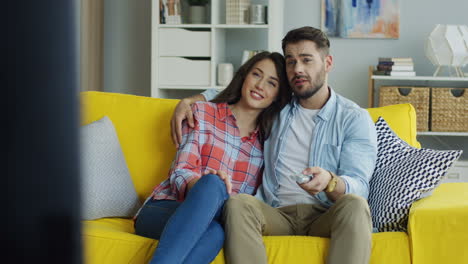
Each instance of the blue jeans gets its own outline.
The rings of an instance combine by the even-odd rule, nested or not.
[[[148,200],[141,210],[135,223],[136,234],[155,239],[159,239],[159,243],[157,247],[150,263],[166,264],[191,263],[202,263],[204,264],[212,262],[223,246],[224,240],[224,231],[220,222],[222,209],[225,202],[229,197],[224,182],[216,175],[209,174],[202,177],[191,189],[183,202],[179,202],[171,200]]]

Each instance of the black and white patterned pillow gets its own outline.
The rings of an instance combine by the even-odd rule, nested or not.
[[[376,123],[378,149],[376,166],[370,182],[369,205],[371,212],[374,229],[379,232],[394,231],[407,231],[407,224],[409,211],[412,203],[421,197],[421,194],[433,190],[438,184],[447,171],[460,156],[463,150],[446,150],[420,149],[412,147],[398,137],[391,129],[383,118],[380,116]]]

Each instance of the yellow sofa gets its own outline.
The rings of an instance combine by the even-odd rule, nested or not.
[[[148,196],[154,186],[166,178],[171,161],[175,153],[175,149],[170,138],[170,129],[169,122],[174,108],[178,100],[153,98],[104,92],[82,92],[80,96],[82,119],[82,125],[99,119],[106,115],[111,119],[116,129],[129,170],[137,192],[142,201]],[[468,263],[468,254],[466,250],[468,246],[468,183],[446,183],[437,188],[432,196],[416,201],[410,212],[408,227],[408,233],[400,232],[392,232],[374,233],[371,260],[371,264],[415,264]],[[85,262],[90,264],[147,263],[157,244],[156,240],[135,235],[132,219],[114,218],[104,218],[96,220],[82,222],[82,233]],[[327,254],[328,238],[295,236],[269,236],[264,239],[270,263],[324,263]],[[409,103],[378,108],[368,109],[375,122],[380,115],[403,140],[416,147],[420,146],[416,138],[416,118],[414,109]],[[218,264],[225,263],[222,250],[213,262]]]

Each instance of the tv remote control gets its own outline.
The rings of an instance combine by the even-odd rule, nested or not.
[[[295,180],[297,183],[302,184],[310,181],[311,179],[312,181],[313,175],[305,175],[300,172],[294,175],[291,176],[295,179]]]

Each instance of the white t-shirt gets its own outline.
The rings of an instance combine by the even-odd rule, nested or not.
[[[297,204],[305,204],[318,203],[315,197],[311,195],[302,189],[291,176],[292,175],[302,171],[308,167],[311,143],[313,136],[315,125],[314,118],[320,110],[318,109],[307,109],[299,105],[298,112],[294,117],[287,133],[287,139],[284,149],[279,156],[277,171],[279,180],[279,187],[277,195],[280,201],[280,206],[285,206]]]

